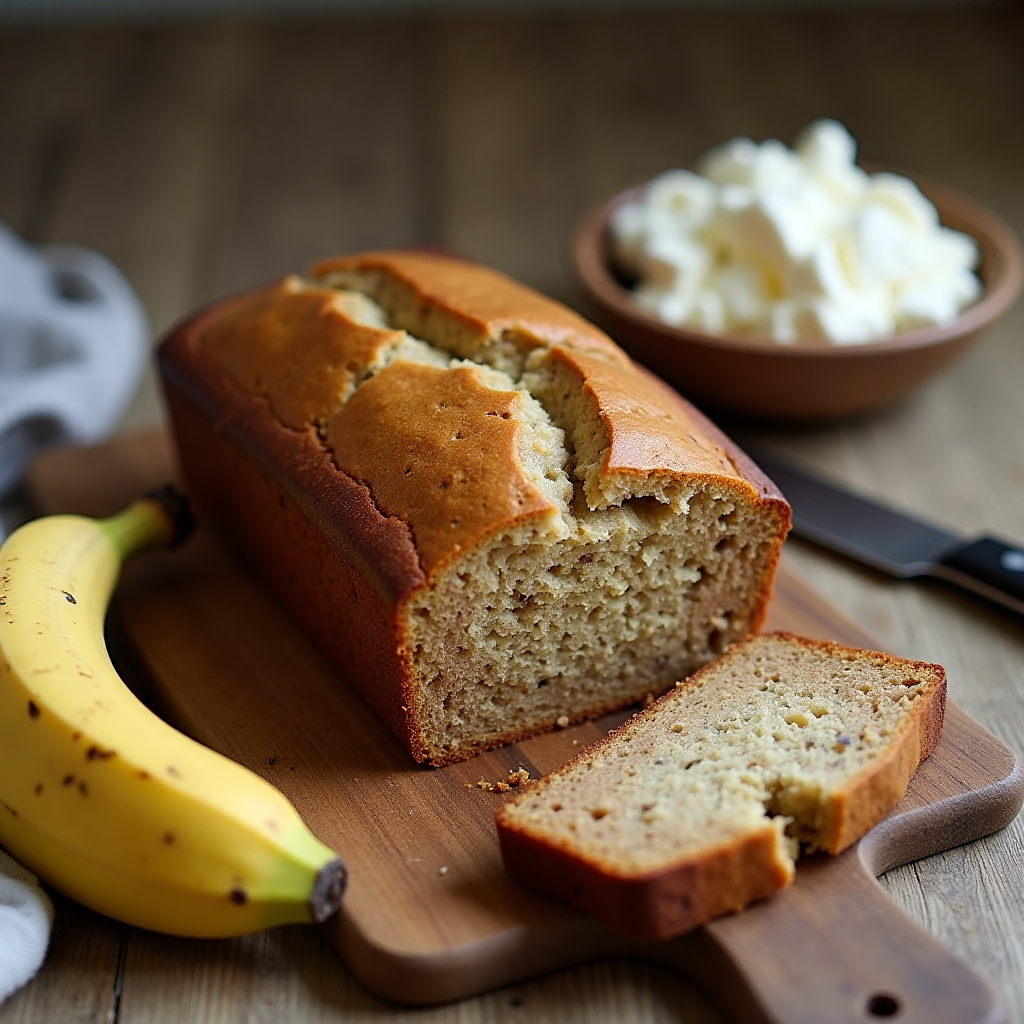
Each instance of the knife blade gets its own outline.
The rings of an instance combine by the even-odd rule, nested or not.
[[[970,540],[881,503],[869,500],[808,474],[794,466],[757,450],[750,455],[776,484],[793,507],[793,534],[888,574],[903,579],[930,577],[941,579],[1024,615],[1024,547],[986,534]]]

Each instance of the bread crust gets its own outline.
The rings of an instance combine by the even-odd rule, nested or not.
[[[390,285],[405,290],[409,311],[401,325],[413,333],[429,333],[421,327],[442,317],[454,338],[485,344],[487,339],[509,334],[528,348],[561,346],[600,354],[610,362],[625,366],[632,365],[627,355],[607,335],[573,311],[493,269],[468,261],[425,252],[400,250],[371,252],[322,260],[312,265],[308,275],[315,280],[330,279],[332,274],[369,272],[386,276]]]
[[[643,724],[654,721],[680,690],[693,690],[717,669],[713,662],[694,673],[673,692],[667,693],[546,777],[530,783],[496,812],[496,823],[505,869],[523,883],[599,917],[621,934],[640,940],[661,940],[677,936],[719,915],[735,911],[782,888],[794,878],[778,819],[766,820],[764,828],[736,843],[725,843],[652,872],[633,872],[567,848],[554,837],[548,838],[524,827],[513,813],[515,805],[544,791],[554,778],[564,776],[613,750],[619,741],[633,737]],[[923,698],[914,702],[898,738],[884,757],[866,766],[830,804],[820,846],[834,856],[868,833],[902,798],[919,764],[933,752],[941,734],[946,704],[946,676],[942,666],[898,658],[882,652],[863,651],[830,641],[806,639],[783,631],[767,635],[831,654],[860,656],[932,680]],[[752,643],[754,636],[732,646],[733,653]]]
[[[217,304],[180,325],[162,342],[158,357],[185,480],[202,516],[258,574],[419,761],[442,764],[545,730],[544,725],[508,731],[484,744],[438,755],[420,734],[412,685],[414,656],[405,623],[414,602],[447,563],[489,536],[557,514],[557,507],[533,486],[518,458],[510,409],[520,396],[475,385],[476,368],[466,368],[454,406],[419,430],[406,454],[420,463],[374,454],[354,438],[392,418],[400,435],[415,413],[397,399],[374,402],[375,382],[430,381],[433,366],[394,362],[357,388],[351,401],[330,416],[364,370],[403,332],[368,327],[350,317],[329,288],[288,279]],[[486,268],[422,254],[384,252],[315,264],[312,275],[370,270],[409,292],[422,317],[479,337],[510,333],[573,364],[595,396],[612,441],[608,462],[625,472],[718,480],[775,517],[779,534],[757,586],[752,617],[756,626],[764,619],[781,543],[789,527],[789,508],[782,496],[733,443],[663,383],[637,368],[612,341],[573,312]],[[312,355],[294,339],[298,330],[334,369],[320,381],[290,389],[264,386],[270,367],[309,367]],[[451,440],[458,433],[482,439],[469,462]],[[588,710],[587,718],[606,713],[636,700],[635,694]],[[432,473],[431,501],[424,501],[426,473]],[[639,399],[623,401],[633,387]]]
[[[410,526],[424,573],[430,577],[464,550],[483,544],[491,535],[524,521],[557,515],[558,507],[530,482],[518,459],[519,426],[513,417],[522,396],[517,392],[498,392],[484,386],[476,368],[462,367],[451,371],[410,363],[395,366],[365,382],[331,423],[324,438],[336,464],[350,477],[371,482],[376,503]],[[386,447],[366,444],[376,431],[395,440]],[[430,420],[416,418],[425,406],[434,410]]]
[[[419,761],[425,747],[413,720],[401,710],[410,704],[409,669],[404,663],[397,609],[402,596],[422,585],[425,578],[407,524],[380,514],[366,488],[338,471],[313,431],[298,432],[282,426],[264,399],[246,392],[197,352],[197,339],[222,310],[213,308],[177,328],[160,347],[159,360],[186,488],[198,507],[202,519],[258,574],[333,663],[350,667],[352,681],[371,679],[375,682],[359,691]]]
[[[792,862],[781,855],[782,844],[777,830],[768,821],[763,830],[737,844],[723,845],[708,856],[682,859],[661,871],[643,875],[622,874],[599,862],[586,859],[557,845],[540,842],[534,836],[504,822],[499,815],[498,826],[503,862],[513,877],[580,910],[594,914],[620,935],[639,941],[657,941],[680,935],[718,916],[739,911],[748,904],[768,896],[789,884],[793,876]]]
[[[833,855],[842,852],[874,827],[902,798],[920,763],[932,754],[940,738],[944,722],[947,696],[946,672],[940,665],[898,658],[883,652],[859,652],[883,664],[918,673],[924,678],[932,677],[935,681],[923,700],[918,701],[910,714],[899,742],[893,745],[886,757],[870,765],[842,792],[836,795],[834,810],[822,832],[820,848]],[[814,645],[826,650],[849,651],[854,650],[830,641],[815,641]],[[780,634],[796,640],[791,634]]]

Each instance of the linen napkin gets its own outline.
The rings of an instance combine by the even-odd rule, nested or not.
[[[0,848],[0,1003],[34,976],[43,961],[49,940],[53,917],[53,906],[33,876]]]
[[[144,310],[128,282],[108,260],[91,250],[69,246],[32,248],[0,223],[0,499],[17,483],[33,454],[44,445],[60,441],[88,442],[98,440],[113,428],[124,411],[138,383],[146,359],[148,328]]]

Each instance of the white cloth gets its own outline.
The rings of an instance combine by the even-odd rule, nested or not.
[[[127,281],[109,261],[93,251],[68,245],[36,248],[26,245],[0,223],[0,497],[17,483],[32,455],[44,444],[60,441],[92,442],[101,438],[117,424],[137,386],[146,359],[148,330],[144,309]]]
[[[0,849],[0,1003],[34,976],[42,963],[47,949],[53,918],[53,905],[40,887],[35,877]]]

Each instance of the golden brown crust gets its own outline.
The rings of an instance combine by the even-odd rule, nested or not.
[[[770,820],[760,832],[653,872],[631,872],[564,847],[560,841],[523,826],[514,813],[514,806],[545,790],[552,781],[590,763],[634,735],[678,698],[679,689],[663,696],[547,776],[528,784],[498,810],[496,820],[503,859],[509,873],[530,886],[592,913],[626,936],[644,939],[664,939],[678,935],[722,913],[734,911],[785,886],[793,877],[781,852],[779,836]],[[835,855],[869,832],[902,798],[919,764],[933,752],[941,733],[946,701],[946,676],[942,666],[779,632],[770,635],[834,656],[865,659],[897,670],[907,683],[926,680],[927,686],[908,712],[901,734],[884,757],[867,767],[828,806],[820,847]],[[713,662],[696,672],[678,687],[685,691],[696,688],[717,669]],[[731,648],[735,652],[757,639],[750,637]]]
[[[368,327],[353,320],[346,311],[336,290],[322,287],[300,287],[297,277],[282,281],[250,303],[211,323],[203,337],[202,345],[248,391],[267,396],[274,411],[285,425],[298,430],[323,424],[340,405],[360,373],[400,336],[401,332]]]
[[[555,509],[528,481],[517,452],[517,424],[487,422],[511,417],[511,399],[497,410],[501,392],[466,381],[472,370],[445,371],[421,365],[391,366],[361,386],[346,406],[341,399],[354,380],[401,332],[366,327],[349,317],[333,289],[311,284],[301,289],[291,277],[253,304],[211,325],[201,343],[246,389],[266,395],[284,423],[296,429],[319,425],[340,469],[367,485],[384,510],[410,524],[428,574],[468,548],[530,516],[551,514]],[[606,335],[564,307],[488,268],[426,253],[371,253],[316,263],[309,273],[316,279],[338,271],[378,272],[409,288],[430,318],[446,317],[483,338],[510,332],[536,346],[552,345],[551,357],[570,369],[595,401],[610,441],[603,472],[643,480],[653,475],[666,480],[718,479],[748,493],[750,500],[776,504],[780,517],[780,544],[789,530],[789,508],[777,491],[768,495],[759,486],[763,480],[742,453],[679,395],[632,363]],[[413,384],[433,396],[434,415],[427,419],[406,400]],[[397,480],[393,450],[407,453],[406,463],[420,463],[421,472]],[[485,496],[473,510],[459,509],[458,495],[471,492]],[[771,593],[760,593],[754,629],[763,618]],[[421,485],[428,451],[435,484]],[[389,437],[388,450],[366,444],[374,435]],[[774,573],[765,574],[765,592]]]
[[[586,392],[594,399],[610,440],[604,466],[604,472],[645,478],[651,474],[730,479],[749,491],[752,501],[760,497],[753,485],[740,476],[735,465],[707,431],[702,430],[695,409],[676,395],[670,397],[648,377],[635,368],[610,363],[589,353],[557,347],[552,350],[551,358],[572,370]]]
[[[447,370],[432,366],[404,362],[395,363],[364,383],[345,407],[332,419],[325,439],[340,470],[369,485],[380,510],[409,524],[427,576],[462,550],[477,545],[499,530],[523,519],[557,512],[557,508],[532,484],[523,469],[518,452],[520,425],[512,418],[524,395],[514,391],[497,391],[482,384],[478,368],[462,366]],[[366,443],[372,437],[388,437],[387,446]]]
[[[745,452],[712,421],[665,382],[640,364],[634,364],[635,370],[646,379],[648,387],[662,396],[662,400],[670,406],[682,406],[693,428],[694,435],[706,437],[706,442],[720,451],[731,466],[735,475],[753,487],[759,499],[773,505],[783,518],[782,540],[791,528],[791,511],[788,502],[777,486]]]
[[[429,253],[410,251],[387,251],[366,253],[321,261],[310,267],[309,274],[314,281],[338,272],[375,272],[383,274],[407,288],[421,323],[443,316],[448,328],[480,342],[508,333],[528,347],[548,347],[558,344],[602,353],[610,360],[628,365],[628,357],[600,330],[564,306],[547,298],[494,270],[478,264]],[[416,333],[414,324],[402,323],[404,327]]]
[[[641,941],[660,940],[680,935],[715,917],[738,910],[777,891],[792,880],[791,864],[779,856],[779,839],[775,828],[769,823],[759,833],[746,837],[742,843],[721,847],[713,856],[683,859],[663,871],[645,876],[616,875],[605,865],[589,861],[503,821],[499,814],[498,822],[502,856],[508,872],[532,888],[545,892],[576,908],[594,914],[622,936]]]
[[[333,662],[346,668],[346,676],[420,762],[428,756],[415,724],[402,710],[410,704],[409,677],[397,614],[401,598],[423,584],[425,577],[407,524],[379,513],[367,489],[338,471],[313,431],[296,431],[283,426],[264,398],[245,391],[200,352],[199,343],[207,327],[226,311],[222,304],[177,327],[162,344],[158,356],[186,487],[202,518],[264,582]],[[231,303],[244,306],[254,295],[248,294]]]

